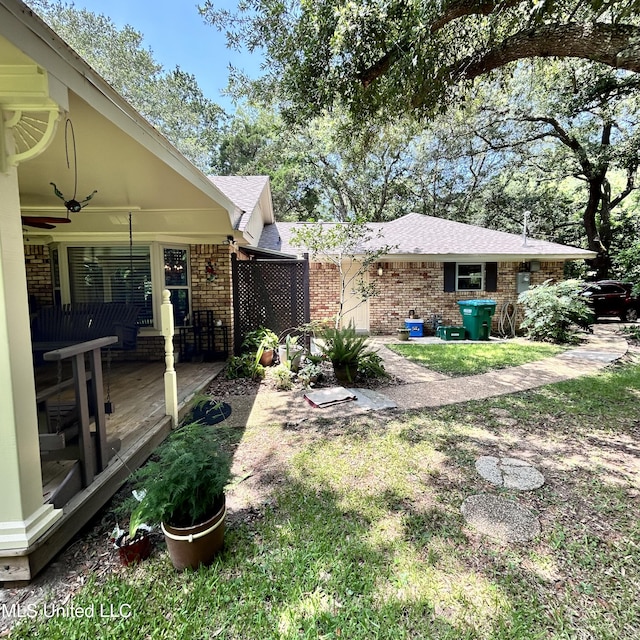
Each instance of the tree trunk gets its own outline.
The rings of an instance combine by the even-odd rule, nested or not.
[[[609,216],[609,204],[606,192],[606,179],[602,173],[598,174],[588,181],[589,189],[589,198],[583,216],[583,221],[588,243],[588,248],[598,254],[596,258],[590,261],[590,265],[596,272],[597,280],[608,278],[611,265],[610,249],[611,243],[611,228]],[[598,216],[601,220],[598,225]]]

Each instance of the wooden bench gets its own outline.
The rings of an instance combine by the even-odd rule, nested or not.
[[[136,348],[138,329],[136,322],[140,311],[138,306],[118,303],[74,303],[57,306],[45,307],[37,312],[31,324],[32,340],[34,351],[44,352],[108,336],[115,336],[119,339],[110,348],[129,350]]]

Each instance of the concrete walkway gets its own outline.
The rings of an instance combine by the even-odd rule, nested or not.
[[[393,337],[375,337],[370,340],[381,356],[388,372],[406,383],[379,389],[382,395],[399,409],[415,409],[448,405],[474,400],[478,400],[532,389],[548,384],[592,374],[624,356],[627,351],[627,341],[617,333],[617,325],[597,325],[582,346],[571,349],[557,356],[515,367],[472,376],[451,378],[410,362],[387,348],[386,344],[398,341]],[[356,401],[321,409],[310,407],[303,398],[304,392],[261,392],[251,397],[235,397],[229,400],[233,410],[229,423],[239,426],[275,423],[298,424],[307,420],[355,415],[366,412],[369,408]],[[417,338],[411,342],[436,343],[447,349],[452,343],[432,338]]]
[[[409,362],[385,348],[379,352],[384,358],[386,368],[391,373],[411,383],[385,389],[384,394],[403,408],[433,407],[454,404],[470,400],[479,400],[526,390],[594,373],[624,356],[627,351],[627,341],[617,333],[615,325],[595,325],[593,334],[589,334],[586,344],[569,350],[556,356],[518,366],[465,377],[451,378],[430,372],[430,380],[418,376],[424,376],[424,368]],[[437,339],[446,349],[449,343],[443,343]],[[416,368],[421,369],[423,373],[415,372]],[[388,352],[395,356],[389,359]]]

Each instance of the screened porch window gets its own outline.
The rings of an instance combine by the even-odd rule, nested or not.
[[[134,304],[140,307],[137,324],[141,326],[153,326],[152,272],[150,250],[150,246],[124,246],[68,247],[69,278],[71,302],[108,302]]]

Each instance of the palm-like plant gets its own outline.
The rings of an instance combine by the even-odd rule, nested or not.
[[[366,353],[370,353],[367,347],[367,335],[358,334],[352,323],[349,326],[341,328],[332,328],[324,330],[322,337],[324,344],[322,350],[324,354],[332,363],[336,377],[340,377],[340,372],[344,371],[346,379],[350,383],[354,381],[358,370],[359,361]]]

